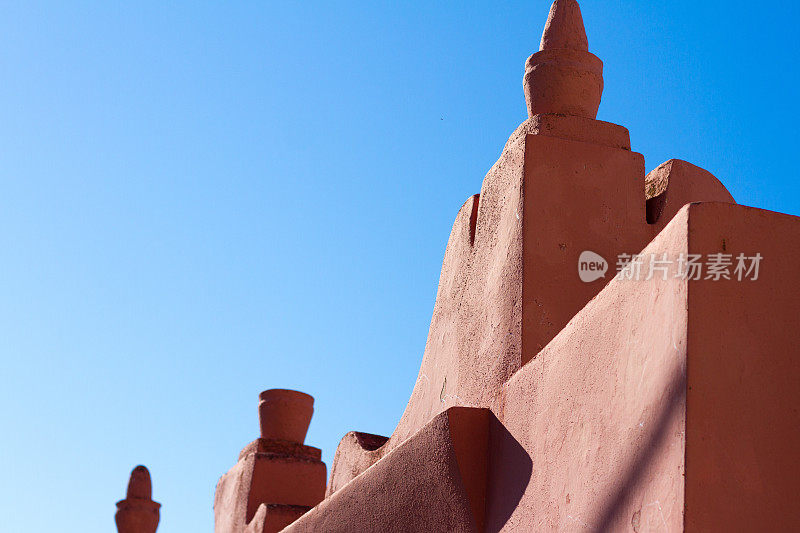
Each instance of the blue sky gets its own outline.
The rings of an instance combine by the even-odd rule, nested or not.
[[[390,435],[406,404],[421,361],[444,249],[456,211],[479,187],[510,133],[526,116],[521,83],[525,58],[536,50],[550,2],[372,2],[285,2],[4,2],[0,8],[0,282],[0,470],[0,514],[5,532],[45,532],[56,522],[63,533],[113,531],[114,502],[123,497],[129,471],[140,462],[152,470],[155,499],[163,504],[160,533],[213,531],[213,493],[219,476],[234,464],[241,448],[258,435],[257,394],[266,388],[297,388],[316,397],[316,410],[306,443],[320,447],[329,468],[339,439],[350,429]],[[799,130],[797,2],[595,1],[581,1],[591,50],[605,62],[605,91],[598,118],[629,127],[633,149],[644,154],[648,171],[669,158],[686,159],[716,174],[740,203],[800,215],[800,187],[795,163]]]

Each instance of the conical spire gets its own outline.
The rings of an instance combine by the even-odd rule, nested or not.
[[[551,7],[547,21],[545,25],[540,44],[540,50],[551,49],[568,49],[584,51],[588,51],[588,42],[580,8],[576,0],[555,0]]]
[[[529,116],[553,114],[577,116],[592,119],[596,117],[603,90],[602,61],[588,51],[588,44],[580,8],[576,0],[554,0],[542,36],[539,51],[528,58],[523,84]]]
[[[150,500],[152,496],[152,487],[150,474],[148,470],[145,466],[140,465],[135,467],[131,474],[127,490],[127,499],[143,499]]]

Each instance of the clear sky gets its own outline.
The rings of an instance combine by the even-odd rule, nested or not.
[[[0,11],[0,366],[0,511],[2,532],[93,532],[113,532],[114,503],[123,497],[130,469],[141,463],[151,468],[155,499],[163,504],[160,533],[213,531],[213,493],[219,476],[235,463],[239,450],[258,435],[257,394],[266,388],[295,388],[316,396],[316,410],[306,443],[322,448],[329,469],[338,440],[350,429],[390,435],[411,393],[423,352],[445,246],[457,209],[480,185],[510,133],[526,116],[521,83],[525,58],[536,50],[550,2],[371,2],[3,2]],[[598,118],[628,126],[634,150],[644,154],[648,171],[669,158],[685,159],[713,172],[740,203],[800,215],[797,166],[799,10],[797,2],[585,0],[581,2],[591,50],[605,62],[605,91]]]

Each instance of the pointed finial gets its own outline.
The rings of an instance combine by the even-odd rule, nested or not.
[[[540,50],[561,48],[584,51],[588,51],[588,42],[580,8],[576,0],[555,0],[552,5],[549,14],[542,36],[540,44]]]
[[[602,61],[588,51],[588,43],[579,4],[574,0],[554,0],[541,38],[540,51],[528,57],[523,84],[529,117],[537,115],[554,114],[569,115],[592,119],[596,118],[603,90]]]
[[[143,499],[150,500],[152,496],[152,486],[150,474],[148,470],[145,466],[139,465],[134,468],[131,474],[127,490],[127,499]]]

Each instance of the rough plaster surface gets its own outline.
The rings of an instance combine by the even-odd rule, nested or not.
[[[385,457],[283,531],[287,533],[314,532],[323,531],[330,533],[368,532],[401,533],[410,531],[473,532],[483,531],[490,416],[489,410],[454,407],[436,416],[412,437],[393,450]]]
[[[796,356],[800,338],[795,319],[800,313],[800,218],[716,201],[686,205],[641,253],[675,258],[681,254],[760,253],[766,258],[756,280],[681,279],[672,265],[666,279],[612,280],[538,353],[501,387],[501,397],[489,418],[483,531],[786,531],[800,529],[800,515],[794,500],[800,486],[800,469],[788,459],[800,445],[798,402],[800,398],[800,364]],[[457,446],[431,436],[431,422],[303,518],[290,531],[328,530],[332,521],[357,524],[356,531],[396,530],[374,517],[363,521],[361,512],[343,510],[362,507],[348,499],[364,497],[384,515],[396,517],[409,531],[461,531],[468,523],[441,522],[443,510],[436,505],[420,507],[420,492],[449,503],[440,494],[454,479],[431,466],[435,453],[425,446],[436,446],[445,457]],[[470,464],[479,480],[485,464],[474,459],[460,462],[459,476],[464,480]],[[391,487],[392,503],[376,503],[386,483]],[[480,498],[480,491],[473,489],[462,503]],[[417,465],[420,460],[429,466],[424,475]]]
[[[644,162],[641,155],[623,148],[596,132],[610,129],[602,125],[585,129],[596,142],[581,142],[536,132],[535,122],[529,119],[511,137],[500,158],[487,175],[480,194],[469,199],[459,210],[447,245],[425,353],[410,401],[393,435],[382,448],[368,450],[352,445],[352,437],[345,437],[334,459],[329,495],[410,436],[435,415],[454,405],[496,408],[502,386],[524,363],[532,359],[607,282],[611,276],[586,284],[576,275],[580,252],[591,249],[609,260],[612,276],[617,254],[640,252],[689,198],[733,202],[729,193],[710,173],[687,163],[673,161],[661,170],[661,179],[670,184],[662,195],[666,206],[650,224],[647,219]]]

